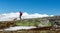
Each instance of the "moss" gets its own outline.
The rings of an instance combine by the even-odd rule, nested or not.
[[[17,22],[16,25],[21,26],[36,26],[41,22]]]
[[[42,25],[47,26],[51,26],[51,22],[50,22],[43,24],[39,22],[35,21],[34,22],[28,21],[21,21],[23,22],[17,21],[16,25],[21,26],[36,26],[40,25],[44,26]]]

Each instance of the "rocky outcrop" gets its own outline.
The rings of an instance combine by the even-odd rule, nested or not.
[[[5,22],[0,22],[0,29],[2,29],[7,28],[11,26],[11,27],[16,26],[16,22],[12,21],[3,21]]]

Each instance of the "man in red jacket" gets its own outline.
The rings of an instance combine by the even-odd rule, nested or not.
[[[20,10],[20,19],[21,21],[22,12]]]

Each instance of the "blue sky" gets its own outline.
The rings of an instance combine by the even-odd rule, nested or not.
[[[60,0],[0,0],[0,14],[7,13],[16,12],[23,11],[21,12],[26,12],[31,14],[36,13],[45,14],[52,15],[50,14],[55,15],[60,15]]]

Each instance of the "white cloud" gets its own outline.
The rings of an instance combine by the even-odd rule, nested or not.
[[[13,13],[1,14],[0,17],[0,21],[2,21],[13,20],[15,18],[19,18],[19,12],[15,12],[17,13]],[[24,14],[23,12],[22,19],[34,18],[39,18],[44,17],[53,16],[53,15],[41,14],[37,13],[31,14],[29,14],[25,12]]]

